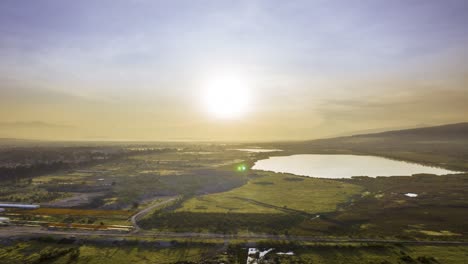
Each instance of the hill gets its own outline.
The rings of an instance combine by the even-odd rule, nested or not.
[[[438,126],[400,130],[369,134],[364,134],[342,137],[297,142],[277,143],[273,147],[282,149],[292,153],[304,153],[357,154],[377,155],[391,158],[415,162],[424,163],[429,165],[459,170],[468,171],[468,123],[458,123]]]
[[[353,135],[359,137],[396,137],[405,138],[436,139],[444,140],[463,139],[468,140],[468,122],[460,123],[429,127],[417,128],[413,129],[397,130],[383,132],[370,134]]]
[[[38,143],[40,141],[27,139],[8,138],[0,138],[0,147],[6,147],[17,146],[21,146],[30,144],[34,143]]]

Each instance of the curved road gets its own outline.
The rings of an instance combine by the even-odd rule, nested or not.
[[[174,197],[152,205],[140,211],[131,217],[131,222],[134,228],[135,229],[131,232],[134,233],[138,232],[142,229],[138,226],[138,221],[145,216],[154,209],[168,203],[177,199],[179,197]]]

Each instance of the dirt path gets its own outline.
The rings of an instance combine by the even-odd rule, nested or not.
[[[158,203],[156,203],[140,211],[131,217],[131,222],[134,227],[134,230],[131,232],[134,233],[139,232],[141,228],[139,227],[137,222],[145,216],[154,209],[168,203],[177,199],[179,197],[174,197],[167,199]]]

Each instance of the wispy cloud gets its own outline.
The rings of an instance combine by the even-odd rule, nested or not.
[[[26,122],[0,122],[0,129],[70,129],[75,128],[74,126],[61,124],[57,124],[39,121],[28,121]]]

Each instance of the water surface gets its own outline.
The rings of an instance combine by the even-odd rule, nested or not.
[[[448,170],[440,168],[427,166],[419,164],[393,160],[385,158],[373,156],[351,155],[339,155],[305,154],[303,155],[279,156],[257,161],[252,169],[279,172],[313,177],[326,178],[349,178],[353,176],[367,176],[371,177],[384,176],[408,176],[420,173],[424,173],[440,175],[458,173],[458,172]]]
[[[244,149],[236,149],[236,150],[248,152],[262,153],[265,152],[272,152],[283,151],[279,149],[269,149],[253,148],[246,148]]]

